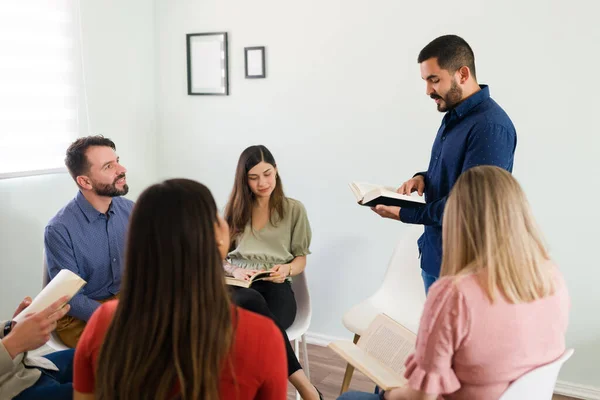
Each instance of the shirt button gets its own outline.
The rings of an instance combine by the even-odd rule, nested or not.
[[[116,258],[113,258],[113,262],[116,262],[117,261]]]
[[[441,140],[445,140],[445,136],[442,136]]]

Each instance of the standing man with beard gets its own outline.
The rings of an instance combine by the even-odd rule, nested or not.
[[[399,220],[406,223],[425,225],[424,233],[418,240],[419,253],[421,257],[421,272],[426,292],[439,276],[442,257],[442,220],[446,199],[460,174],[470,168],[480,165],[494,165],[512,172],[514,156],[517,142],[516,131],[508,115],[490,96],[489,86],[477,84],[473,51],[466,41],[455,35],[446,35],[437,38],[423,48],[418,57],[422,79],[426,81],[426,94],[436,101],[438,111],[445,113],[433,145],[428,170],[418,173],[399,187],[398,193],[407,194],[417,191],[419,195],[425,194],[426,206],[416,209],[377,205],[373,210],[382,217]]]
[[[49,276],[52,280],[61,269],[68,269],[86,280],[87,284],[70,302],[71,308],[69,313],[58,321],[56,331],[63,342],[70,347],[75,347],[87,321],[102,302],[115,298],[120,289],[127,227],[134,202],[121,197],[127,194],[129,188],[126,182],[126,170],[119,162],[114,142],[102,136],[89,136],[77,140],[68,147],[65,160],[66,167],[78,186],[79,190],[76,196],[50,220],[45,230],[45,250]]]

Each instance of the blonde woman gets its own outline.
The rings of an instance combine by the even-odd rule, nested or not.
[[[396,400],[412,399],[433,400],[441,397],[445,399],[498,399],[511,382],[535,368],[553,361],[564,352],[570,302],[565,283],[556,265],[551,261],[538,232],[523,191],[511,174],[501,168],[490,166],[479,166],[466,171],[457,181],[448,200],[443,221],[443,245],[442,278],[432,286],[421,319],[415,352],[407,359],[405,377],[409,380],[406,386],[378,395],[349,392],[339,398],[345,400],[361,400],[382,398]]]

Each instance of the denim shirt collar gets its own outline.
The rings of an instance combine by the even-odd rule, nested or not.
[[[76,196],[76,202],[79,207],[86,217],[90,223],[106,215],[94,208],[84,196],[80,190]],[[114,201],[112,201],[107,213],[115,214],[114,205]]]
[[[466,115],[478,105],[490,97],[489,85],[480,85],[480,90],[475,93],[464,100],[457,106],[455,108],[448,112],[448,120],[458,119],[462,119]]]

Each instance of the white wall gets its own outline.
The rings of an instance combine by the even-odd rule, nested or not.
[[[155,90],[154,53],[154,10],[152,2],[141,0],[131,0],[124,2],[113,0],[98,2],[82,2],[82,24],[84,51],[84,58],[90,114],[91,133],[100,133],[114,140],[123,163],[127,169],[130,188],[129,198],[134,200],[143,188],[154,181],[156,174]],[[4,180],[0,181],[0,236],[1,272],[3,285],[0,291],[0,317],[10,316],[24,296],[36,296],[41,288],[42,276],[41,269],[44,227],[50,218],[75,195],[77,188],[67,172],[62,174]]]
[[[424,92],[416,60],[419,50],[432,39],[443,33],[457,33],[468,40],[476,52],[479,81],[490,84],[492,96],[506,109],[516,125],[519,137],[515,173],[526,189],[553,254],[567,278],[572,297],[572,318],[567,342],[577,350],[560,375],[562,380],[600,388],[600,321],[598,317],[600,268],[596,250],[600,215],[594,200],[599,197],[597,152],[600,142],[597,125],[600,87],[595,76],[600,29],[594,20],[600,9],[595,3],[582,0],[566,2],[528,1],[487,2],[468,0],[459,4],[440,0],[421,2],[343,0],[290,2],[271,0],[188,1],[156,0],[159,175],[192,177],[209,185],[222,208],[231,187],[237,155],[249,144],[263,143],[274,152],[288,194],[305,202],[314,232],[313,255],[309,257],[310,287],[315,307],[311,331],[327,335],[350,337],[339,321],[345,310],[377,289],[402,224],[380,219],[368,210],[355,205],[346,183],[357,179],[397,185],[416,171],[427,167],[430,148],[441,118]],[[185,33],[229,31],[230,97],[186,95]],[[267,46],[267,80],[244,80],[243,46]]]
[[[101,133],[115,140],[124,165],[129,169],[130,199],[159,177],[187,176],[208,184],[222,208],[231,187],[237,156],[249,144],[265,143],[277,157],[287,193],[305,202],[315,235],[309,262],[314,309],[312,332],[335,337],[349,335],[340,322],[344,311],[377,289],[402,224],[381,219],[354,204],[346,182],[356,179],[397,185],[415,171],[426,168],[431,144],[441,117],[425,95],[415,55],[430,39],[449,32],[463,35],[476,50],[479,81],[491,84],[492,95],[508,112],[517,127],[519,138],[515,174],[525,187],[554,256],[566,276],[572,294],[572,315],[567,344],[577,350],[560,375],[562,380],[600,388],[600,321],[598,317],[600,266],[595,249],[600,212],[593,202],[600,194],[596,151],[600,142],[596,120],[600,87],[594,75],[600,31],[594,19],[599,7],[592,2],[511,1],[491,5],[472,0],[457,5],[439,0],[421,4],[417,2],[340,0],[293,3],[270,0],[245,1],[107,0],[100,2],[82,1],[83,41],[92,133]],[[0,317],[11,313],[21,298],[39,291],[43,228],[50,217],[74,195],[77,189],[67,174],[0,181],[0,249],[3,286],[0,292]],[[186,92],[185,33],[229,31],[231,96],[187,96]],[[243,46],[267,45],[267,80],[244,80]]]

